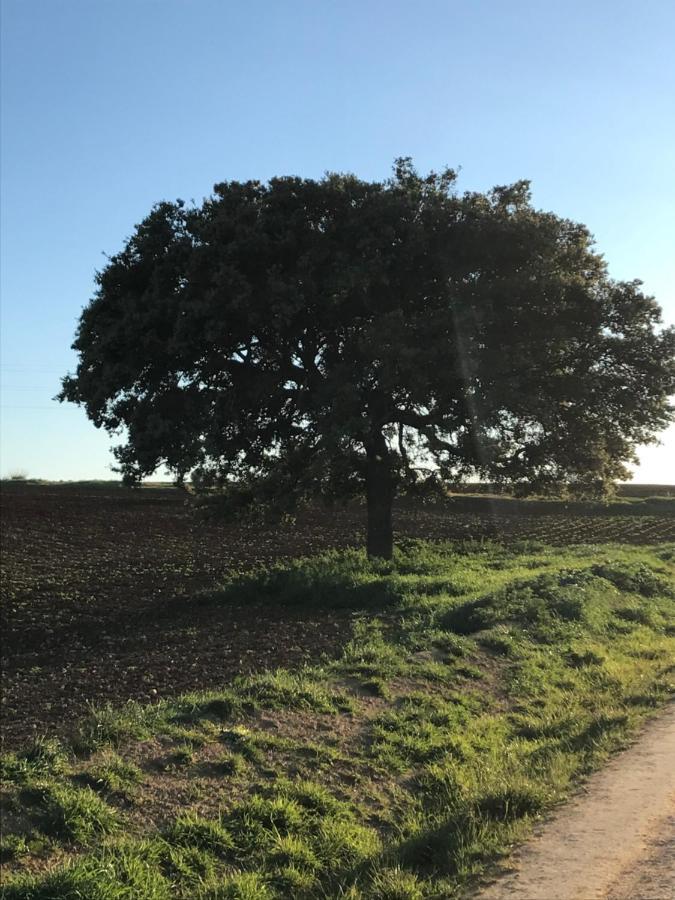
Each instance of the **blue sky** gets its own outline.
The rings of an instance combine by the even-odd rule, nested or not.
[[[365,179],[387,177],[394,157],[411,154],[420,168],[462,166],[460,188],[483,189],[524,177],[532,179],[535,204],[588,224],[615,278],[641,278],[662,305],[666,322],[675,323],[674,157],[675,139],[675,5],[669,0],[566,0],[461,0],[248,0],[2,0],[2,315],[0,389],[2,424],[0,472],[64,479],[110,477],[110,438],[93,427],[80,410],[52,402],[61,375],[75,365],[70,347],[78,315],[92,293],[93,277],[156,200],[180,198],[202,200],[216,181],[288,174],[319,176],[326,170],[353,171]],[[645,450],[636,481],[675,482],[675,428],[668,430],[662,447]]]

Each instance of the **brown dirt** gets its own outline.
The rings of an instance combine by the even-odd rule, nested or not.
[[[278,560],[364,542],[364,514],[362,505],[306,510],[295,522],[267,528],[207,521],[192,514],[182,491],[158,487],[132,491],[113,485],[4,484],[2,488],[2,603],[0,619],[2,634],[2,723],[5,746],[14,746],[36,732],[63,733],[89,703],[145,701],[226,682],[239,673],[288,665],[337,653],[351,631],[351,614],[343,611],[294,609],[261,604],[206,606],[194,602],[195,593],[215,586],[229,573]],[[640,543],[675,540],[675,516],[583,514],[578,507],[566,510],[550,504],[511,504],[503,500],[461,498],[439,507],[400,502],[394,512],[397,535],[433,539],[533,539],[551,543],[575,543],[606,540]]]
[[[670,900],[675,897],[675,813],[660,821],[654,834],[647,839],[640,858],[621,873],[610,888],[605,900]]]
[[[475,896],[476,900],[636,900],[672,900],[675,896],[675,706],[647,726],[637,743],[614,759],[601,771],[591,777],[580,794],[539,828],[535,838],[510,858],[508,864],[512,870]]]

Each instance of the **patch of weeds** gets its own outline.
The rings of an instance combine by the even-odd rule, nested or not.
[[[241,699],[234,690],[223,690],[216,692],[207,692],[187,695],[178,702],[177,708],[172,717],[172,721],[178,723],[197,723],[205,720],[217,723],[227,721],[241,713]]]
[[[317,886],[317,878],[314,872],[307,869],[297,868],[294,864],[280,867],[271,877],[272,883],[282,897],[288,897],[307,896]]]
[[[88,753],[108,745],[117,746],[124,740],[148,738],[158,728],[166,713],[166,705],[161,703],[149,706],[133,701],[128,701],[122,708],[116,708],[109,704],[99,707],[91,705],[88,714],[81,722],[71,741],[77,753]]]
[[[419,789],[418,796],[424,797],[424,803],[427,808],[441,811],[456,808],[465,802],[467,790],[466,785],[466,778],[462,773],[462,763],[475,761],[475,755],[466,741],[461,748],[461,752],[454,754],[437,763],[427,764],[420,768],[414,779],[414,786]]]
[[[627,564],[603,563],[592,566],[591,570],[594,574],[608,581],[624,593],[636,593],[649,598],[659,596],[675,598],[675,591],[671,583],[664,577],[654,572],[652,568],[644,563]]]
[[[118,795],[124,797],[130,796],[142,780],[142,772],[134,763],[128,762],[113,751],[104,752],[82,772],[77,775],[77,780],[87,785],[99,793]]]
[[[625,713],[602,713],[593,717],[590,722],[580,729],[569,740],[569,744],[573,749],[597,751],[602,750],[602,744],[609,739],[610,748],[614,743],[615,739],[623,735],[629,722],[628,717]]]
[[[231,729],[223,730],[220,735],[220,740],[227,745],[232,754],[236,754],[242,759],[248,762],[257,763],[261,762],[262,758],[262,754],[255,737],[245,726],[233,726]]]
[[[305,810],[311,815],[319,817],[331,816],[340,818],[344,817],[349,818],[353,816],[349,804],[336,798],[323,786],[313,781],[305,780],[290,781],[282,778],[275,786],[275,793],[280,796],[284,796],[292,800]]]
[[[320,865],[319,860],[306,839],[298,835],[288,834],[279,836],[274,838],[267,854],[269,860],[275,867],[284,867],[291,866],[295,869],[303,870],[312,872],[317,870]]]
[[[0,757],[0,778],[6,782],[20,784],[36,778],[49,777],[63,773],[68,764],[68,755],[66,749],[60,742],[54,739],[40,736],[34,739],[25,749],[18,752],[3,753]]]
[[[539,814],[546,805],[546,797],[542,788],[532,784],[511,785],[507,784],[503,788],[485,793],[476,800],[475,807],[481,815],[498,820],[508,820]]]
[[[470,639],[451,632],[439,633],[433,640],[433,645],[441,651],[452,657],[461,657],[465,656],[475,648],[474,642]]]
[[[13,861],[29,852],[29,847],[25,836],[14,834],[0,835],[0,863],[5,863]]]
[[[363,692],[368,695],[378,697],[385,699],[389,699],[391,695],[389,688],[386,682],[380,678],[374,677],[372,678],[366,678],[360,682],[360,687]]]
[[[220,773],[228,777],[241,775],[247,768],[247,763],[245,757],[240,753],[228,751],[220,755],[215,762],[215,766]]]
[[[652,660],[656,660],[669,658],[669,654],[667,649],[663,647],[638,647],[627,650],[627,655],[637,659]]]
[[[224,826],[221,821],[208,819],[193,813],[187,813],[178,817],[172,825],[165,833],[165,839],[170,844],[185,847],[190,847],[220,855],[226,855],[234,849],[234,843],[231,835]]]
[[[198,900],[273,900],[274,894],[266,878],[255,872],[240,872],[228,875],[221,879],[212,887],[208,887],[197,894]]]
[[[254,739],[255,747],[261,750],[272,750],[284,753],[300,752],[306,749],[308,745],[296,739],[267,732],[257,732]]]
[[[643,625],[652,628],[658,628],[653,618],[651,611],[638,606],[624,606],[615,610],[615,616],[625,622],[637,625]]]
[[[592,650],[579,651],[571,650],[565,654],[564,659],[570,667],[578,669],[590,666],[601,666],[604,662],[604,657]]]
[[[167,761],[168,766],[182,767],[191,765],[195,762],[196,756],[195,750],[192,744],[186,743],[176,747],[172,753],[168,756]]]
[[[658,683],[652,684],[649,691],[632,694],[625,698],[624,702],[626,706],[635,708],[652,709],[660,706],[667,702],[672,696],[672,686],[668,686]]]
[[[545,573],[531,580],[517,581],[496,593],[451,609],[445,618],[443,624],[461,634],[472,634],[501,624],[514,623],[526,631],[549,632],[552,638],[559,629],[555,627],[568,622],[581,622],[588,612],[587,591],[591,584],[593,576],[581,569],[554,573]]]
[[[158,869],[156,853],[149,858],[140,842],[130,842],[104,849],[100,854],[85,857],[40,874],[20,876],[3,887],[3,900],[93,900],[128,900],[135,898],[146,900],[167,900],[174,895],[167,881]]]
[[[377,620],[360,620],[355,623],[353,637],[344,648],[342,657],[332,667],[345,677],[352,677],[359,681],[371,679],[389,680],[405,671],[406,667],[404,656],[399,646],[384,637],[382,623]]]
[[[433,873],[443,873],[453,877],[465,869],[467,851],[478,839],[481,832],[481,823],[467,806],[456,810],[446,810],[440,814],[420,817],[414,829],[396,846],[396,855],[401,865]]]
[[[499,625],[481,633],[478,638],[478,644],[483,648],[499,656],[510,658],[518,658],[520,651],[519,643],[509,628],[505,626]]]
[[[425,893],[424,886],[415,874],[398,866],[391,868],[379,869],[373,876],[369,888],[368,896],[374,900],[423,900]]]
[[[420,658],[419,656],[410,662],[407,674],[416,680],[422,679],[431,683],[444,684],[450,683],[456,679],[458,674],[458,670],[454,665],[454,659],[441,661],[431,658]]]
[[[400,772],[412,764],[424,764],[453,753],[454,732],[459,732],[462,722],[466,721],[466,711],[463,706],[445,701],[435,696],[417,693],[408,695],[400,700],[395,709],[386,711],[374,720],[370,736],[371,743],[370,752],[381,764],[392,766]]]
[[[211,602],[253,602],[265,599],[277,605],[320,606],[324,608],[353,608],[391,605],[397,602],[404,592],[400,577],[396,572],[394,563],[368,559],[364,551],[349,550],[329,552],[309,558],[292,560],[246,574],[233,577],[218,590],[210,595]]]
[[[308,742],[296,742],[296,753],[318,765],[331,765],[338,762],[349,762],[351,757],[337,749],[332,744],[329,738],[329,743],[320,743],[312,741]]]
[[[347,819],[326,817],[319,824],[317,832],[313,837],[313,847],[324,869],[330,872],[351,869],[375,858],[381,850],[381,840],[377,831]]]
[[[218,729],[215,724],[209,721],[203,721],[201,730],[176,725],[172,723],[162,729],[163,735],[172,739],[184,745],[188,745],[195,749],[201,748],[217,739]]]
[[[111,832],[117,828],[118,824],[114,810],[107,804],[89,787],[77,788],[57,783],[38,783],[30,789],[24,791],[21,796],[30,804],[35,806],[41,830],[48,835],[64,840],[84,844],[103,834]]]
[[[324,676],[323,681],[319,680],[318,674],[310,669],[303,669],[296,673],[285,670],[279,670],[252,676],[240,682],[237,686],[243,701],[252,709],[292,709],[311,710],[316,712],[331,713],[351,710],[352,704],[343,692],[331,691],[326,685]]]
[[[37,775],[54,775],[64,771],[67,759],[67,753],[65,748],[58,740],[43,736],[35,739],[21,756],[30,767],[33,773]]]
[[[227,818],[229,822],[236,823],[255,822],[280,834],[286,834],[302,830],[306,823],[306,816],[301,805],[289,797],[281,796],[270,798],[255,794],[233,808]]]
[[[216,872],[216,862],[211,854],[193,846],[180,846],[174,847],[167,844],[161,863],[161,871],[173,885],[177,883],[182,885],[197,886],[214,879]]]
[[[575,718],[561,714],[549,716],[545,713],[543,715],[520,713],[515,713],[508,716],[514,737],[530,741],[537,741],[548,738],[561,738],[573,732],[578,723]]]
[[[481,669],[476,666],[468,664],[462,664],[454,668],[454,674],[460,677],[471,680],[481,680],[483,676]]]

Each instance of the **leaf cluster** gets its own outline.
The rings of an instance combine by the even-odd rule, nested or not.
[[[400,159],[388,181],[370,182],[335,172],[319,180],[290,177],[218,184],[201,206],[159,202],[97,277],[97,292],[81,316],[74,347],[80,356],[76,373],[65,377],[60,399],[82,404],[96,425],[127,436],[115,450],[120,470],[131,483],[165,465],[181,480],[191,473],[201,485],[241,484],[254,495],[262,484],[267,497],[288,498],[307,491],[333,497],[357,493],[364,482],[366,450],[384,435],[392,480],[411,485],[427,477],[430,468],[447,480],[479,475],[493,481],[548,488],[563,484],[598,493],[608,481],[625,475],[636,444],[647,442],[673,418],[667,397],[675,390],[675,330],[659,328],[660,307],[633,282],[613,282],[585,226],[532,207],[528,182],[459,194],[453,170],[421,176],[407,159]]]

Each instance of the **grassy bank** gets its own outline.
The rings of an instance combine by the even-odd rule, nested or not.
[[[356,552],[332,554],[239,577],[199,601],[213,606],[249,597],[275,604],[338,606],[354,610],[353,636],[338,659],[295,671],[281,670],[241,679],[224,688],[152,705],[93,711],[67,746],[45,739],[2,759],[4,816],[1,852],[7,874],[2,898],[117,900],[334,897],[402,900],[449,897],[467,887],[483,867],[525,834],[533,819],[565,796],[583,775],[599,765],[673,691],[675,642],[675,548],[583,547],[560,550],[539,546],[429,545],[414,543],[399,552],[393,564],[372,564]]]

